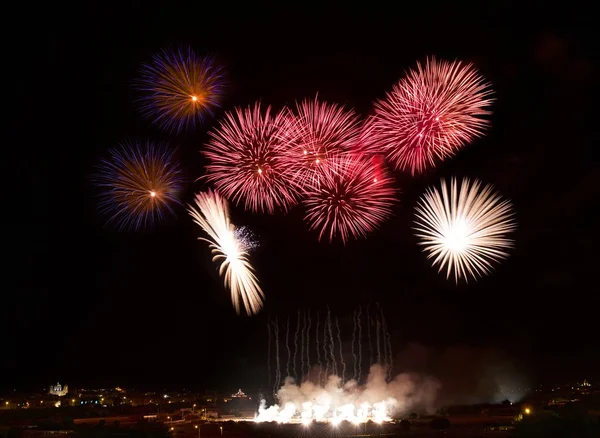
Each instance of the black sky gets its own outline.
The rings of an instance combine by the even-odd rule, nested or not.
[[[596,75],[590,12],[584,10],[530,6],[507,1],[464,4],[394,6],[332,2],[327,6],[229,5],[207,7],[203,2],[156,7],[137,2],[48,10],[32,48],[24,38],[18,60],[32,66],[17,78],[20,142],[15,163],[8,163],[12,186],[24,191],[5,217],[7,287],[3,291],[1,386],[46,385],[57,379],[75,384],[145,384],[207,386],[258,384],[264,376],[267,317],[295,313],[297,308],[330,309],[342,318],[370,300],[382,303],[393,331],[395,351],[414,341],[439,350],[456,345],[499,347],[533,371],[534,377],[590,375],[600,367],[597,339],[597,219],[593,206],[598,199],[597,137],[591,86]],[[130,85],[140,64],[162,48],[189,44],[199,53],[214,53],[229,71],[230,86],[224,110],[259,100],[278,106],[319,93],[321,98],[353,106],[363,114],[418,60],[430,55],[473,61],[497,91],[489,134],[423,177],[396,176],[403,197],[393,219],[367,240],[342,245],[318,244],[303,222],[301,209],[287,216],[253,216],[235,208],[235,221],[249,225],[259,236],[261,245],[253,259],[268,298],[266,311],[256,318],[236,317],[195,228],[185,211],[153,233],[117,233],[97,216],[89,175],[106,150],[127,139],[167,140],[178,147],[190,182],[184,201],[203,186],[193,182],[203,171],[199,152],[209,126],[193,135],[167,136],[141,119],[132,104],[135,96]],[[451,175],[476,177],[493,184],[517,206],[519,226],[514,254],[491,276],[468,286],[447,282],[429,267],[409,229],[416,200],[427,186]]]

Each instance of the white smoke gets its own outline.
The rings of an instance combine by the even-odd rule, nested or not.
[[[387,421],[393,416],[417,410],[431,410],[440,384],[434,379],[414,374],[402,374],[397,376],[390,382],[386,382],[387,372],[383,366],[372,365],[365,385],[358,385],[354,379],[344,384],[339,376],[330,375],[323,387],[308,380],[298,386],[291,377],[286,378],[285,382],[277,394],[278,404],[268,407],[263,399],[255,422],[276,421],[281,423],[294,422],[328,421],[335,424],[345,420],[357,424],[371,420],[377,422]]]

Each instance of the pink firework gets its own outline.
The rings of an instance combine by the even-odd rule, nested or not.
[[[455,154],[457,150],[481,135],[488,124],[481,116],[491,114],[487,109],[492,101],[489,85],[471,64],[464,64],[458,61],[450,62],[432,58],[427,60],[424,68],[417,62],[417,69],[409,71],[408,75],[400,81],[386,97],[375,104],[375,114],[369,128],[369,149],[382,150],[397,169],[408,170],[413,174],[421,173],[429,166],[433,167],[437,162]]]
[[[246,209],[256,212],[272,213],[276,210],[286,211],[298,201],[298,187],[296,181],[290,178],[290,163],[285,156],[288,146],[284,138],[293,122],[288,110],[275,113],[269,107],[263,112],[258,101],[254,106],[244,109],[238,108],[233,112],[226,113],[218,128],[210,132],[210,139],[203,154],[211,161],[207,166],[207,180],[213,183],[219,192],[236,204],[243,204]]]
[[[335,237],[340,237],[344,244],[351,238],[357,239],[365,237],[391,216],[393,204],[397,201],[392,177],[386,173],[381,160],[354,155],[347,155],[340,157],[331,157],[328,165],[320,168],[315,178],[306,191],[306,198],[304,202],[307,209],[305,218],[312,230],[319,230],[319,241],[326,235],[331,242]]]
[[[353,110],[349,110],[340,105],[319,101],[317,97],[313,100],[306,100],[296,104],[295,122],[292,129],[288,133],[287,141],[289,142],[288,158],[293,168],[294,179],[303,184],[308,183],[316,176],[315,171],[321,167],[326,166],[331,157],[335,156],[339,157],[353,150],[359,137],[361,123],[359,117]]]

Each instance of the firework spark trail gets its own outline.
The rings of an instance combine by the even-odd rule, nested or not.
[[[318,380],[318,384],[321,385],[322,365],[320,351],[319,333],[320,317],[320,313],[321,312],[317,311],[316,320],[316,328],[315,332],[316,346],[317,361],[319,369]]]
[[[341,339],[341,331],[340,329],[338,317],[336,315],[336,322],[337,336],[339,347],[341,366],[342,364],[342,382],[345,382],[345,379],[346,365],[343,354],[343,345]]]
[[[324,379],[327,380],[329,373],[330,369],[330,365],[328,353],[327,348],[327,320],[325,316],[323,326],[323,349],[324,355],[326,362],[325,375]]]
[[[370,314],[370,303],[371,305],[370,301],[367,306],[367,312],[366,310],[367,318],[367,330],[368,338],[369,352],[370,354],[369,359],[369,369],[373,362],[373,350],[372,345],[371,330],[372,320]]]
[[[337,364],[334,351],[334,340],[333,336],[332,327],[331,314],[329,308],[328,310],[327,321],[327,325],[330,344],[329,349],[330,355],[332,362],[332,371],[334,375],[337,375]]]
[[[390,373],[389,364],[389,358],[390,354],[387,347],[388,346],[387,339],[387,327],[385,317],[382,309],[379,303],[377,303],[377,307],[379,308],[380,314],[382,338],[383,355],[384,367],[389,378]]]
[[[308,323],[306,335],[306,361],[308,370],[307,371],[307,378],[310,378],[309,374],[310,374],[311,367],[310,360],[310,331],[312,323],[310,313],[310,309],[308,309],[307,312],[307,319]]]
[[[300,310],[298,310],[297,319],[297,324],[294,341],[294,345],[293,364],[294,378],[297,382],[298,381],[298,377],[296,364],[296,360],[298,352],[298,338],[300,327]]]
[[[276,319],[274,323],[275,342],[276,348],[276,380],[274,392],[276,392],[276,388],[280,387],[281,383],[281,375],[280,362],[279,339],[279,330],[278,319],[276,316]]]
[[[236,227],[231,223],[227,201],[216,192],[208,191],[196,195],[195,200],[196,207],[189,206],[188,211],[195,223],[199,225],[208,236],[208,238],[198,238],[208,243],[213,256],[212,261],[219,264],[218,271],[224,282],[224,286],[230,290],[232,303],[236,313],[240,313],[240,300],[246,312],[250,316],[257,314],[263,308],[264,295],[249,260],[248,249],[244,246],[244,242],[237,239],[235,233]]]
[[[387,332],[386,335],[388,347],[389,357],[388,368],[389,366],[388,375],[388,381],[391,380],[393,368],[393,358],[391,340],[391,336],[389,332]]]
[[[381,365],[382,361],[381,360],[380,337],[380,326],[381,326],[378,315],[376,315],[376,334],[377,354],[377,363]]]
[[[305,311],[302,311],[301,318],[302,316],[302,323],[301,334],[300,338],[301,344],[300,356],[301,364],[301,372],[300,379],[304,382],[305,374],[305,338],[306,322],[306,318]]]
[[[381,316],[383,327],[383,338],[382,340],[386,348],[387,355],[386,362],[387,369],[388,381],[391,380],[392,375],[393,359],[393,355],[391,347],[391,336],[389,332],[386,319],[382,307],[380,307]]]
[[[507,235],[516,229],[512,204],[500,196],[490,184],[481,188],[481,182],[477,180],[472,182],[466,177],[459,186],[457,179],[452,178],[449,185],[442,178],[440,190],[434,186],[423,195],[416,209],[415,229],[420,240],[419,244],[433,261],[433,266],[439,265],[438,273],[446,268],[446,278],[454,276],[457,283],[462,277],[468,282],[469,277],[477,278],[490,273],[494,264],[509,256],[507,250],[513,246],[513,242]]]
[[[289,315],[287,319],[286,332],[286,344],[287,354],[286,373],[286,377],[290,377],[290,369],[291,351],[289,342],[290,322],[290,318]]]
[[[268,343],[267,364],[268,384],[270,387],[271,381],[271,342],[272,338],[271,329],[271,322],[269,317],[269,320],[267,324],[268,334]]]
[[[356,311],[353,311],[353,326],[352,343],[351,347],[353,359],[354,370],[353,379],[357,381],[357,357],[355,348],[356,334],[357,330]]]
[[[357,314],[358,328],[358,359],[359,357],[358,364],[358,382],[362,381],[361,380],[362,374],[362,324],[361,320],[362,314],[362,310],[361,306],[359,306],[358,315]]]

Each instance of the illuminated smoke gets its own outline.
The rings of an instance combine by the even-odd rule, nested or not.
[[[358,385],[354,379],[344,384],[339,376],[331,375],[323,387],[308,380],[298,386],[293,379],[288,378],[277,394],[278,404],[268,407],[263,399],[255,422],[276,421],[281,423],[298,422],[308,423],[312,421],[338,423],[342,421],[349,421],[355,424],[363,423],[371,420],[379,423],[390,420],[394,415],[410,412],[414,409],[431,410],[439,387],[438,381],[414,374],[402,374],[397,376],[390,382],[386,382],[387,372],[381,365],[372,365],[365,386]]]

